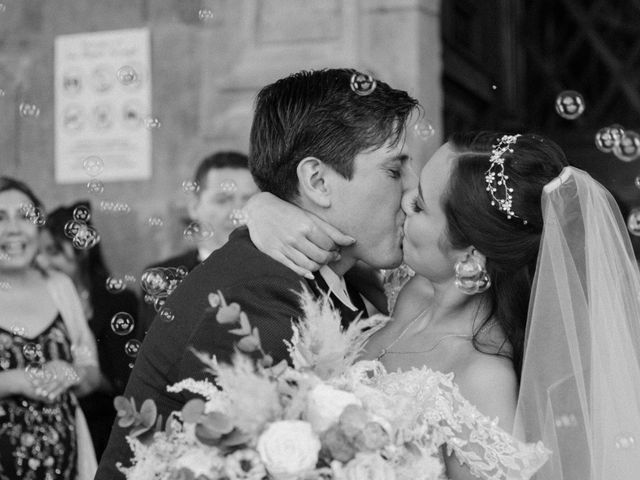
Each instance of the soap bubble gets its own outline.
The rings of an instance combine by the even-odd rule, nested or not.
[[[623,450],[632,449],[635,445],[635,437],[630,433],[626,432],[617,435],[615,439],[615,445],[616,449]]]
[[[623,135],[620,137],[620,141],[614,146],[613,151],[614,155],[619,159],[626,162],[634,161],[640,157],[640,135],[633,131],[625,131]]]
[[[44,226],[46,222],[46,217],[45,215],[40,208],[36,207],[35,206],[31,213],[30,219],[34,225],[39,226]]]
[[[129,204],[127,203],[121,202],[117,202],[115,206],[114,207],[114,212],[117,213],[123,214],[127,214],[131,212],[131,208]]]
[[[125,279],[118,277],[110,276],[106,279],[105,284],[106,290],[110,293],[115,294],[123,292],[126,288],[126,283]]]
[[[189,271],[186,266],[182,265],[174,269],[176,270],[176,274],[179,279],[184,279],[184,277],[186,277],[189,272]]]
[[[147,223],[150,227],[157,228],[164,226],[164,220],[159,216],[151,216],[147,218]]]
[[[116,75],[121,84],[127,86],[139,83],[139,78],[137,73],[133,67],[128,65],[122,66],[124,67],[119,68]]]
[[[619,125],[616,124],[602,128],[595,134],[595,143],[597,148],[604,153],[611,153],[618,142],[619,143],[620,139],[624,133],[624,128]]]
[[[65,235],[66,236],[71,239],[73,239],[80,229],[83,224],[83,223],[79,222],[75,220],[70,220],[68,221],[67,221],[64,227],[64,231]]]
[[[182,189],[184,192],[189,194],[198,192],[199,188],[198,182],[189,180],[186,180],[182,182]]]
[[[17,326],[13,326],[11,329],[11,331],[12,335],[17,336],[24,336],[25,334],[25,328],[23,327]]]
[[[224,179],[220,184],[220,189],[224,192],[231,193],[237,190],[237,185],[234,180]]]
[[[630,233],[635,236],[640,236],[640,208],[634,208],[630,213],[627,219],[627,226]]]
[[[37,105],[30,103],[26,102],[22,102],[19,106],[19,112],[22,117],[27,118],[38,118],[40,114],[40,109]]]
[[[88,156],[83,161],[83,167],[85,171],[89,176],[94,177],[101,174],[104,169],[104,164],[103,160],[99,157],[95,156]]]
[[[183,235],[186,240],[190,242],[197,243],[212,237],[213,233],[212,229],[207,223],[192,222],[184,229]]]
[[[235,227],[246,225],[248,219],[248,215],[244,209],[233,209],[230,215],[230,219]]]
[[[104,192],[104,184],[100,181],[96,179],[91,179],[87,184],[86,186],[89,193],[95,194],[99,194]]]
[[[20,207],[20,211],[22,215],[32,223],[37,226],[41,226],[45,225],[46,221],[45,215],[41,209],[37,207],[32,204],[21,204]]]
[[[127,214],[131,212],[131,207],[127,203],[123,202],[105,201],[100,201],[100,210],[106,213],[117,215],[118,214]]]
[[[431,123],[426,120],[423,120],[416,122],[413,128],[414,135],[418,138],[422,140],[427,140],[435,135],[435,130]]]
[[[579,92],[572,90],[567,90],[560,93],[556,98],[555,104],[556,112],[562,117],[569,120],[573,120],[579,117],[585,111],[585,100]]]
[[[73,219],[79,222],[87,222],[91,217],[90,211],[88,207],[84,206],[77,206],[73,211]]]
[[[100,237],[98,233],[94,228],[80,222],[80,227],[75,235],[72,239],[72,245],[77,249],[85,250],[94,247],[100,241]]]
[[[200,9],[198,13],[198,16],[201,21],[209,21],[213,19],[214,17],[212,10],[208,9]]]
[[[376,82],[374,78],[370,75],[361,73],[354,73],[351,77],[350,82],[350,86],[352,91],[361,96],[366,96],[372,94],[376,87]]]
[[[161,320],[167,323],[168,323],[172,322],[175,318],[175,316],[173,312],[170,308],[165,305],[158,311],[158,315]]]
[[[153,302],[153,306],[155,311],[158,312],[163,308],[166,302],[166,296],[161,296],[163,297],[156,297]]]
[[[126,312],[118,312],[112,317],[111,322],[111,327],[112,331],[118,335],[124,336],[130,334],[134,329],[135,323],[132,315]]]
[[[159,268],[151,268],[146,270],[142,273],[140,282],[142,290],[146,293],[154,297],[167,289],[168,283],[166,276],[163,269],[158,267]]]
[[[150,130],[153,129],[159,129],[162,125],[160,120],[156,117],[146,117],[144,120],[144,127]]]
[[[135,339],[131,339],[126,342],[124,349],[127,356],[134,358],[136,357],[139,351],[141,346],[141,342],[139,340]]]

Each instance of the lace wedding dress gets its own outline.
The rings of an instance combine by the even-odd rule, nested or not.
[[[385,393],[386,400],[385,405],[380,405],[379,395],[371,395],[371,402],[378,402],[374,409],[394,417],[393,425],[400,425],[399,435],[408,434],[407,440],[415,440],[417,434],[423,435],[439,448],[436,461],[440,463],[440,475],[437,480],[446,480],[444,456],[454,453],[459,462],[466,465],[476,477],[488,480],[528,480],[547,461],[551,453],[542,443],[524,443],[499,427],[497,419],[491,419],[481,413],[461,395],[455,382],[453,373],[447,374],[430,370],[426,367],[388,373],[379,361],[363,361],[357,363],[351,375],[358,378],[344,378],[346,384],[360,384]],[[366,393],[359,392],[358,396],[367,399]],[[421,432],[419,425],[424,425],[425,431]]]

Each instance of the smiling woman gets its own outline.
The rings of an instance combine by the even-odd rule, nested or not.
[[[90,478],[95,468],[95,459],[85,420],[78,406],[76,396],[84,396],[98,385],[99,374],[95,343],[84,318],[78,296],[68,277],[61,274],[45,272],[35,265],[35,259],[38,249],[39,231],[45,220],[41,203],[25,183],[6,177],[0,177],[0,310],[0,420],[0,478],[63,479]]]

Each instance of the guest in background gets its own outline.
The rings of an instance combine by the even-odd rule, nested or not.
[[[55,479],[72,480],[90,480],[95,473],[96,461],[87,425],[76,398],[89,394],[99,386],[100,376],[95,341],[87,324],[78,295],[70,279],[64,273],[43,271],[35,262],[38,249],[40,229],[44,221],[42,204],[26,184],[8,177],[0,177],[0,299],[0,476],[2,480],[14,479],[43,480]]]
[[[87,217],[79,224],[91,227],[89,202],[79,202],[70,206],[59,207],[50,213],[41,236],[41,254],[39,258],[41,265],[64,273],[71,278],[80,296],[85,317],[96,340],[101,371],[100,387],[95,391],[79,401],[86,416],[98,460],[106,446],[116,412],[113,406],[113,399],[124,391],[130,371],[131,356],[137,352],[135,334],[135,319],[138,307],[138,301],[134,291],[125,288],[125,280],[111,277],[104,261],[99,241],[90,244],[79,242],[74,246],[73,235],[65,235],[65,226],[74,220],[74,212],[81,212],[75,216],[79,218]],[[111,326],[115,315],[119,316],[118,325]]]
[[[198,166],[193,179],[194,191],[188,203],[188,211],[192,224],[189,228],[194,234],[189,237],[196,243],[195,247],[181,254],[149,266],[146,270],[153,268],[184,268],[187,272],[192,270],[212,253],[226,243],[231,232],[243,222],[241,210],[258,189],[248,168],[248,159],[245,154],[233,151],[221,151],[213,154],[203,159]],[[156,314],[156,308],[142,301],[138,324],[142,331],[142,335],[146,334]]]

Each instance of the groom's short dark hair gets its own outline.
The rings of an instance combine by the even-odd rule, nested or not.
[[[391,88],[388,84],[376,79],[376,88],[367,95],[359,95],[350,88],[351,77],[359,72],[352,69],[325,69],[314,71],[302,71],[279,80],[263,88],[258,94],[250,137],[249,167],[260,190],[271,192],[284,200],[292,200],[298,193],[297,164],[306,157],[312,156],[321,160],[346,178],[351,179],[353,174],[353,160],[358,153],[373,148],[379,148],[389,141],[395,144],[401,140],[409,117],[419,103],[405,92]]]

